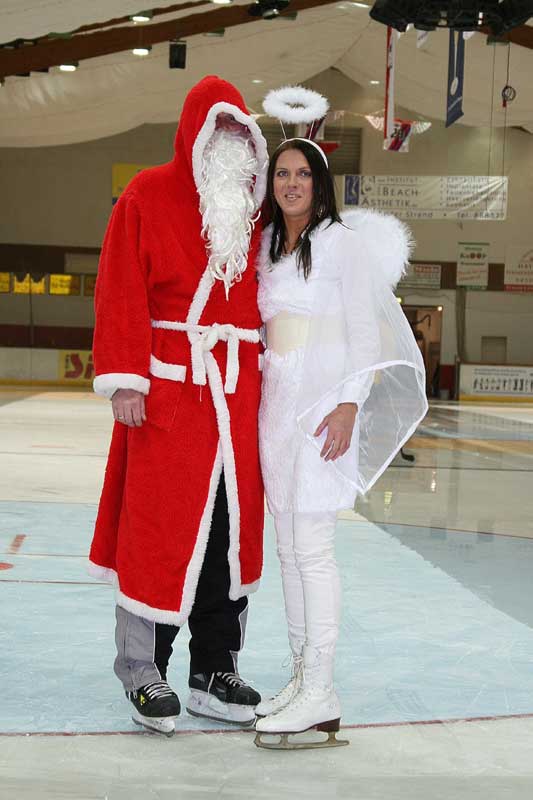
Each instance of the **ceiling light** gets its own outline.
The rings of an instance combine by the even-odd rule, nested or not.
[[[223,5],[227,5],[232,3],[232,0],[213,0],[211,1],[215,4]]]
[[[263,81],[262,79],[252,79],[252,83],[256,84],[260,84],[264,82]]]
[[[137,56],[148,56],[151,50],[151,46],[143,46],[141,47],[137,47],[132,50],[132,54],[136,55]]]
[[[72,72],[76,71],[79,65],[79,62],[72,62],[70,63],[66,63],[59,66],[60,71],[67,72]]]
[[[371,80],[368,82],[372,85],[379,85],[380,83],[380,81],[378,80]]]
[[[130,20],[136,23],[143,23],[148,22],[152,19],[153,15],[153,11],[144,11],[131,16]]]
[[[443,311],[443,306],[441,305],[440,304],[437,308],[438,311],[441,312]]]
[[[369,4],[361,2],[350,2],[350,5],[354,6],[358,8],[363,8],[367,9],[369,8]]]
[[[269,20],[277,18],[280,14],[280,12],[285,10],[289,4],[289,0],[255,0],[255,2],[249,7],[248,12],[251,16],[260,16],[264,19]]]

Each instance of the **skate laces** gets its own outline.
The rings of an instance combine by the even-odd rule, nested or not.
[[[171,689],[166,681],[159,681],[147,685],[142,689],[143,693],[151,700],[162,697],[169,697],[174,695],[174,693]]]
[[[218,677],[223,681],[233,687],[240,687],[247,686],[245,682],[239,675],[235,673],[217,672],[216,675]]]
[[[292,660],[293,668],[293,675],[289,681],[272,699],[274,700],[280,698],[291,686],[291,692],[290,703],[292,701],[298,692],[300,680],[303,673],[303,656],[290,656],[283,664],[284,667],[288,667]]]

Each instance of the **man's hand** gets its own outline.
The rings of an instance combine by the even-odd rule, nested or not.
[[[342,403],[323,419],[315,432],[314,436],[317,437],[327,428],[327,436],[324,445],[320,454],[326,461],[335,460],[346,453],[349,448],[358,408],[357,404],[353,403]]]
[[[118,421],[130,427],[140,427],[146,419],[145,410],[145,402],[143,393],[132,389],[119,389],[112,395],[112,405],[114,418]]]

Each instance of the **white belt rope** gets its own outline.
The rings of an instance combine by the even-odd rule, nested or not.
[[[258,329],[249,329],[239,328],[231,324],[220,324],[216,323],[206,326],[182,322],[177,322],[162,320],[151,320],[152,327],[187,332],[191,346],[191,356],[193,379],[193,383],[197,385],[205,385],[207,381],[207,365],[209,361],[207,356],[219,340],[227,342],[227,352],[226,375],[224,391],[227,395],[235,392],[239,374],[239,347],[240,341],[258,343],[260,338]]]

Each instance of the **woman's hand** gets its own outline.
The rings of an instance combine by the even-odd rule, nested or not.
[[[349,448],[351,442],[351,438],[358,410],[357,404],[353,403],[342,403],[325,417],[316,430],[314,436],[317,437],[327,428],[328,431],[325,443],[320,454],[326,461],[335,460],[346,453]]]
[[[111,400],[112,404],[114,418],[119,422],[131,427],[140,427],[146,419],[145,410],[145,402],[143,393],[132,389],[119,389],[113,395]]]

